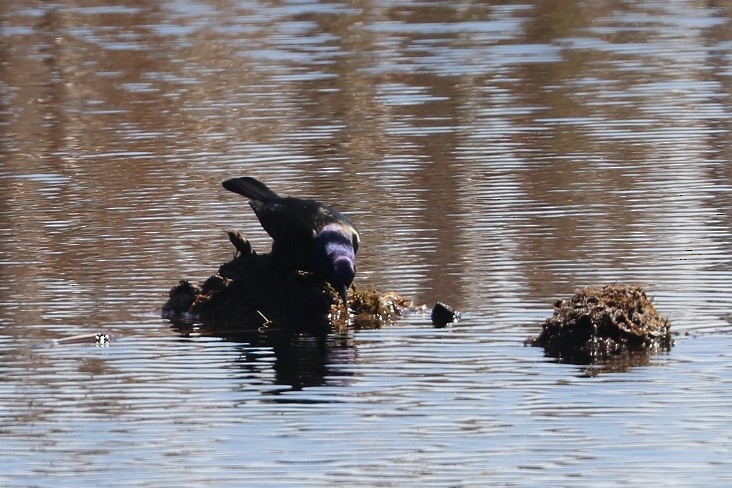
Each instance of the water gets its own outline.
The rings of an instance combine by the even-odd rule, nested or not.
[[[610,486],[659,482],[684,486],[731,485],[732,335],[730,108],[730,9],[724,2],[552,2],[484,4],[461,2],[90,2],[11,0],[0,3],[0,484],[7,486],[305,486]],[[262,251],[270,244],[244,200],[220,188],[222,179],[248,173],[283,193],[318,198],[348,213],[362,233],[358,280],[413,297],[417,303],[446,302],[466,312],[466,320],[451,328],[436,330],[419,314],[388,328],[317,340],[289,341],[175,328],[158,316],[169,289],[182,278],[200,283],[232,255],[224,230],[239,229]],[[521,341],[538,330],[554,301],[587,284],[642,282],[678,334],[676,348],[644,365],[607,373],[554,361]],[[40,347],[46,340],[99,331],[114,338],[106,348],[85,344]]]

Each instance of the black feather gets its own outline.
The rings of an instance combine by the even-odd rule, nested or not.
[[[263,227],[273,239],[272,254],[274,263],[281,268],[313,272],[332,284],[341,294],[351,283],[355,274],[355,257],[360,241],[356,228],[346,216],[334,209],[314,200],[289,197],[281,197],[262,183],[250,176],[225,180],[222,185],[228,190],[249,198],[251,206]]]
[[[253,200],[261,201],[266,203],[280,199],[278,195],[261,182],[251,177],[241,177],[227,180],[222,183],[225,189],[237,193]]]

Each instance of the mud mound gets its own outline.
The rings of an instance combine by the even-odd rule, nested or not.
[[[649,355],[668,351],[673,346],[668,319],[661,316],[640,285],[613,284],[600,287],[587,287],[580,290],[571,298],[557,301],[554,306],[554,315],[545,321],[540,335],[527,339],[527,344],[544,347],[547,355],[569,362],[584,364],[614,360],[623,355],[634,354]]]
[[[244,329],[285,328],[298,332],[318,334],[346,328],[350,323],[357,328],[375,328],[394,320],[411,304],[408,300],[393,292],[382,293],[372,288],[362,288],[352,285],[349,294],[349,307],[355,314],[351,322],[345,315],[340,298],[335,290],[322,280],[310,273],[277,270],[273,265],[269,254],[258,254],[252,250],[251,244],[239,234],[229,232],[229,238],[238,251],[232,260],[220,266],[218,272],[210,277],[198,288],[183,280],[170,290],[169,299],[163,307],[163,316],[173,321],[198,321],[219,326],[233,326]]]

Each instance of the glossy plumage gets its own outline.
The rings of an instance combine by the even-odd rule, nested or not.
[[[356,228],[346,216],[334,209],[315,200],[290,197],[281,197],[259,181],[250,177],[241,177],[223,181],[224,188],[249,198],[250,204],[262,226],[273,239],[272,254],[275,265],[281,268],[313,272],[328,282],[336,289],[347,305],[347,289],[352,282],[355,275],[355,257],[360,241]]]

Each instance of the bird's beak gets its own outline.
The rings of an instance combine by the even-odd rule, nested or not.
[[[344,306],[347,312],[349,310],[348,303],[348,289],[346,285],[341,285],[341,286],[337,288],[338,293],[342,299]]]

